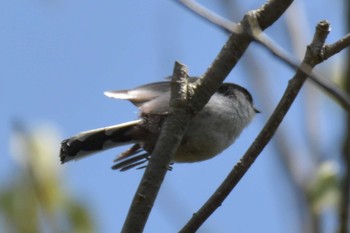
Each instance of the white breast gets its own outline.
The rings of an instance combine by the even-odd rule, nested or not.
[[[236,101],[233,101],[224,96],[217,94],[215,94],[210,100],[208,104],[191,121],[189,125],[188,131],[185,135],[174,159],[175,162],[195,162],[205,160],[213,157],[221,152],[232,144],[242,131],[245,126],[250,122],[255,113],[252,107],[245,98],[240,99]]]

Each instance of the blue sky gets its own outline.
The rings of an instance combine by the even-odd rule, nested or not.
[[[199,75],[203,73],[217,54],[227,37],[222,31],[202,20],[172,1],[117,1],[105,0],[99,1],[33,0],[0,1],[0,105],[2,110],[0,124],[0,152],[3,156],[0,165],[0,182],[10,182],[11,176],[19,167],[9,155],[9,141],[13,120],[20,120],[33,129],[45,123],[53,125],[59,132],[62,139],[86,130],[120,123],[136,119],[138,110],[129,103],[107,98],[102,94],[106,90],[131,88],[149,82],[158,81],[172,73],[174,61],[178,60],[187,65],[191,75]],[[269,145],[230,196],[201,229],[201,232],[251,232],[296,232],[298,227],[293,216],[293,198],[282,177],[276,177],[280,172],[274,151]],[[144,232],[176,232],[197,209],[201,206],[220,183],[257,134],[269,112],[262,110],[263,114],[257,117],[243,133],[236,143],[219,156],[209,161],[193,164],[178,164],[168,173]],[[62,181],[68,190],[89,206],[97,222],[100,232],[115,232],[120,230],[132,198],[143,172],[138,170],[123,173],[111,171],[112,160],[124,148],[117,148],[80,161],[64,165],[62,172]],[[317,22],[325,18],[331,21],[333,30],[329,38],[333,41],[345,33],[341,19],[341,3],[335,7],[324,1],[310,1],[306,7],[311,31]],[[250,50],[264,65],[267,75],[274,78],[276,86],[266,91],[274,93],[272,103],[276,103],[292,72],[260,47],[253,44]],[[333,125],[325,124],[321,130],[328,133],[320,139],[328,143],[323,146],[336,153],[340,152],[332,147],[341,136],[341,124],[333,121]],[[254,81],[245,79],[246,66],[239,64],[229,76],[228,81],[238,83],[248,88],[255,97]],[[295,137],[296,145],[303,137],[296,121],[302,117],[299,110],[303,105],[298,101],[286,121]],[[284,23],[280,21],[267,32],[284,47],[291,51]],[[339,118],[342,109],[325,99],[322,104]],[[243,12],[257,7],[265,1],[243,1],[242,8]],[[227,10],[211,1],[200,1],[221,14],[225,14]],[[323,109],[321,121],[326,123],[333,116]],[[303,35],[310,40],[310,31]],[[242,18],[242,13],[234,17]],[[340,61],[335,58],[330,63]],[[319,9],[313,6],[318,3]],[[259,98],[256,105],[259,109]],[[250,61],[244,56],[245,62]]]

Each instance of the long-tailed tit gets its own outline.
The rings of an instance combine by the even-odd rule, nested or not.
[[[133,144],[131,148],[120,154],[115,160],[116,164],[111,168],[115,169],[126,170],[139,165],[147,161],[153,150],[160,133],[161,127],[168,114],[170,95],[170,81],[165,81],[145,85],[129,90],[109,91],[105,92],[105,95],[112,98],[128,100],[140,109],[140,119],[121,124],[97,129],[83,132],[62,141],[60,156],[61,162],[64,163],[72,160],[76,160],[100,151],[128,144]],[[215,156],[231,145],[252,119],[258,111],[254,106],[251,94],[244,88],[236,84],[230,83],[223,83],[200,112],[189,122],[189,126],[181,142],[173,159],[173,162],[194,162],[206,160]]]

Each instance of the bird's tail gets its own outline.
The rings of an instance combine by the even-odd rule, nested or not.
[[[80,133],[70,138],[66,139],[61,142],[60,157],[61,163],[67,162],[71,160],[76,160],[80,159],[97,152],[119,146],[134,143],[133,139],[127,135],[131,128],[132,128],[141,122],[141,120],[137,120],[113,126],[87,131]]]

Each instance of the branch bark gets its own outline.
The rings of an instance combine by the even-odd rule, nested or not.
[[[171,88],[171,94],[169,114],[163,126],[159,139],[137,190],[134,197],[122,230],[123,233],[138,232],[143,232],[143,230],[163,180],[178,146],[187,128],[189,120],[192,116],[192,112],[188,110],[188,100],[187,96],[188,92],[188,74],[187,67],[177,62],[175,62]]]

